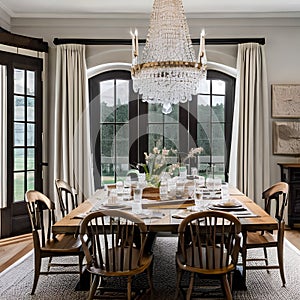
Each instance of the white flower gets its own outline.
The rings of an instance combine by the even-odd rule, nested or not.
[[[163,150],[162,148],[162,155],[167,156],[169,154],[169,150],[164,148]]]
[[[183,160],[183,162],[184,162],[189,159],[201,153],[201,151],[202,153],[204,149],[201,147],[197,147],[199,148],[191,148],[191,149],[188,154]]]
[[[145,152],[144,151],[145,159],[146,160],[150,159],[149,158],[149,155]]]
[[[158,147],[154,147],[153,150],[154,155],[155,154],[159,154],[159,150]]]

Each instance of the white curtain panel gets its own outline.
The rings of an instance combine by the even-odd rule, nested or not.
[[[5,208],[7,205],[7,79],[6,66],[0,64],[0,100],[1,98],[0,105],[0,141],[1,145],[0,150],[0,166],[1,164],[0,173],[0,208]]]
[[[230,159],[229,178],[229,182],[238,188],[257,203],[262,206],[262,201],[261,197],[263,190],[270,186],[270,152],[269,103],[266,64],[264,46],[256,43],[248,43],[238,45],[237,69],[236,94],[233,123],[232,143]]]
[[[80,200],[82,201],[93,194],[94,190],[94,185],[90,139],[89,107],[88,92],[88,85],[86,69],[85,45],[66,44],[57,46],[56,74],[55,97],[54,152],[54,178],[58,178],[66,181],[77,190]]]

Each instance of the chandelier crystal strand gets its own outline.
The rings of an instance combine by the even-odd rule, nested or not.
[[[205,37],[204,30],[201,34],[199,53],[197,61],[196,60],[182,3],[182,0],[154,0],[153,8],[150,20],[150,24],[147,36],[146,42],[140,63],[138,57],[138,43],[137,30],[132,35],[132,75],[134,91],[142,94],[142,101],[146,101],[149,103],[158,103],[164,106],[162,112],[166,114],[172,112],[172,104],[175,104],[192,100],[192,95],[198,94],[201,78],[206,78],[206,68]]]

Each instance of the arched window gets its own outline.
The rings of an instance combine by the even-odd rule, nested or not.
[[[130,168],[144,161],[144,152],[150,152],[159,141],[161,147],[177,149],[180,154],[187,154],[190,149],[201,146],[204,150],[196,164],[200,173],[206,173],[209,168],[226,180],[228,171],[231,136],[235,80],[234,78],[218,71],[208,70],[207,80],[202,82],[202,92],[193,98],[191,102],[174,105],[172,113],[168,115],[162,114],[160,105],[149,105],[141,101],[138,94],[133,92],[130,71],[115,70],[99,74],[89,79],[91,118],[91,130],[94,158],[94,167],[95,187],[123,178]]]

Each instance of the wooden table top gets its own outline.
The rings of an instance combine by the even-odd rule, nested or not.
[[[190,199],[187,201],[177,201],[175,200],[173,204],[169,200],[166,205],[163,201],[155,200],[143,200],[144,206],[148,209],[142,209],[150,215],[148,216],[143,216],[144,212],[141,217],[145,217],[144,221],[147,225],[149,230],[153,232],[169,232],[176,233],[178,226],[182,220],[183,217],[193,212],[194,205]],[[236,189],[230,187],[230,198],[237,200],[255,215],[255,217],[243,217],[239,218],[242,225],[242,231],[253,230],[272,230],[277,229],[278,224],[276,220],[264,211],[261,207],[256,204],[249,198]],[[78,232],[81,220],[80,217],[82,217],[97,206],[107,203],[107,196],[105,190],[97,190],[94,195],[82,203],[69,214],[53,225],[52,229],[54,233],[74,233]],[[124,202],[125,206],[128,204],[129,211],[131,211],[130,202],[132,201]],[[218,200],[204,200],[213,203],[217,203]]]

